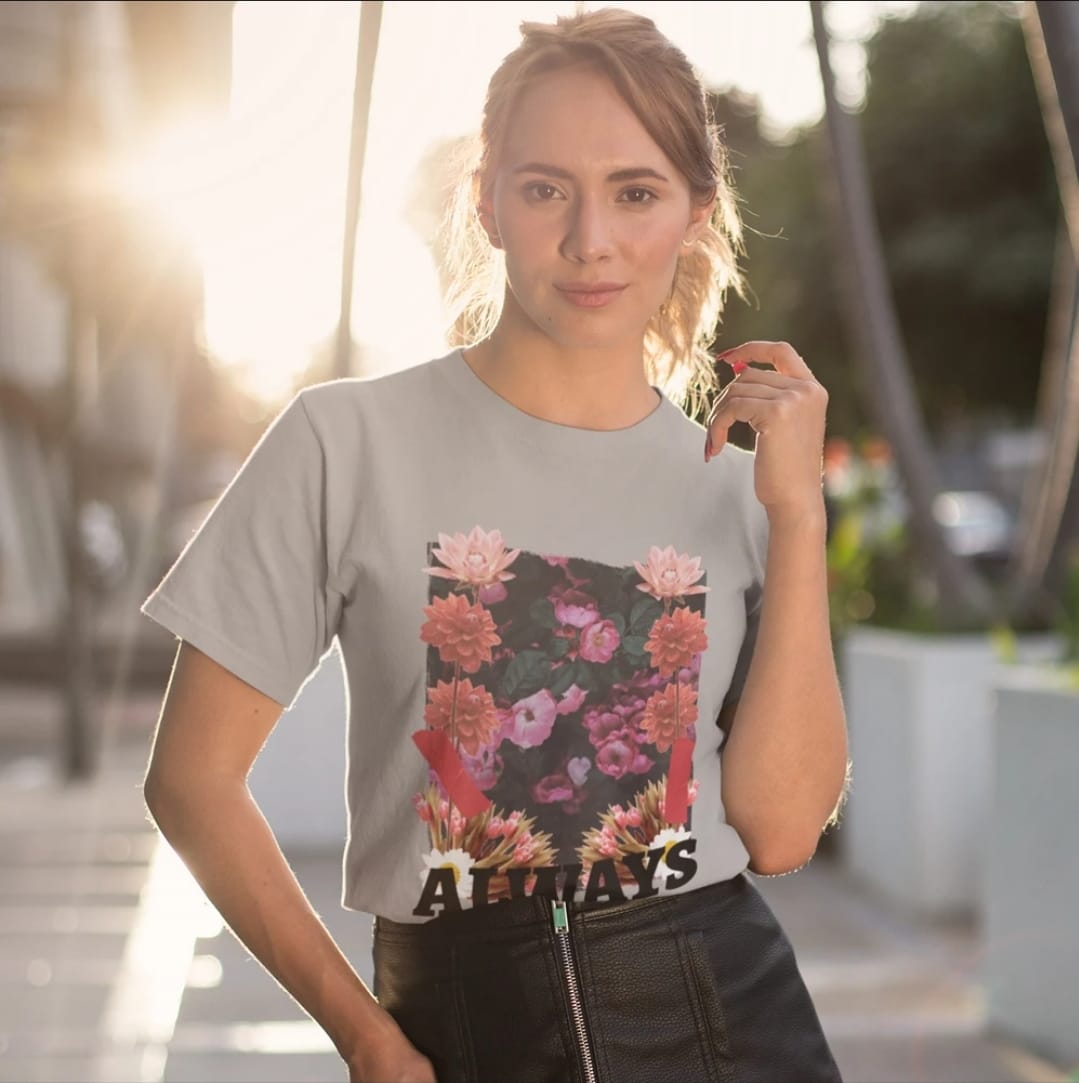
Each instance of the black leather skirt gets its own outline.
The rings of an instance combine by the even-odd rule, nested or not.
[[[375,918],[374,924],[375,994],[412,1043],[432,1061],[439,1083],[842,1083],[788,939],[766,902],[746,876],[680,893],[615,904],[558,903],[542,896],[523,897],[440,916],[420,925]]]

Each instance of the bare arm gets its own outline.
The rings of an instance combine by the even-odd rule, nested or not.
[[[304,894],[248,788],[246,775],[282,711],[281,705],[250,686],[186,642],[180,648],[162,710],[144,789],[147,806],[164,837],[181,857],[233,933],[327,1033],[350,1068],[352,1080],[435,1080],[430,1064],[406,1040],[392,1018],[381,1007],[330,936]]]
[[[719,722],[731,731],[723,750],[723,796],[727,819],[738,831],[750,853],[752,871],[770,875],[796,869],[811,859],[821,832],[842,801],[847,771],[846,727],[830,635],[824,539],[825,523],[823,508],[789,520],[777,516],[770,521],[767,567],[759,629],[752,662],[735,712]]]

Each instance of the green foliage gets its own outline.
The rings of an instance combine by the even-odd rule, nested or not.
[[[868,92],[860,124],[889,274],[920,401],[934,436],[958,416],[1028,422],[1033,414],[1058,213],[1055,178],[1015,4],[985,3],[923,3],[910,18],[887,18],[867,44]],[[821,124],[794,134],[784,145],[766,140],[759,127],[756,102],[739,94],[716,97],[716,110],[729,146],[747,232],[745,268],[758,303],[751,307],[732,297],[718,341],[725,345],[752,338],[784,338],[795,344],[829,391],[829,431],[860,440],[873,428],[841,314],[841,257],[832,244],[826,200],[835,196],[824,184],[828,152]]]
[[[1055,630],[1062,636],[1064,649],[1061,659],[1061,663],[1074,665],[1079,677],[1079,545],[1073,545],[1068,555],[1063,597],[1060,600],[1056,619],[1054,623]]]
[[[859,471],[859,481],[843,494],[831,496],[832,522],[826,551],[829,591],[829,601],[833,639],[838,639],[849,627],[871,620],[874,625],[930,631],[934,617],[929,606],[919,602],[917,591],[910,588],[917,571],[906,525],[889,519],[881,514],[885,510],[884,489],[870,471]]]

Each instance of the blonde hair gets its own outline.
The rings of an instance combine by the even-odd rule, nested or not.
[[[729,178],[729,160],[712,117],[707,94],[683,52],[659,32],[652,20],[626,11],[608,8],[558,18],[554,24],[522,23],[522,43],[505,58],[490,80],[480,134],[460,163],[461,179],[452,198],[442,248],[448,281],[447,302],[452,345],[468,345],[489,336],[499,319],[505,288],[504,255],[490,244],[477,216],[478,199],[493,173],[518,96],[537,77],[585,63],[605,74],[657,144],[688,181],[692,198],[700,205],[715,197],[714,213],[692,247],[682,250],[669,298],[653,316],[645,330],[644,349],[647,377],[695,417],[717,385],[713,359],[708,353],[729,287],[744,297],[745,284],[737,260],[744,250],[737,197]]]

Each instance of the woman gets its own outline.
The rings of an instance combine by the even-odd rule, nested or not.
[[[804,865],[840,801],[846,772],[845,725],[828,630],[821,464],[827,394],[789,344],[752,341],[722,354],[737,376],[714,403],[707,431],[676,406],[716,390],[709,343],[726,288],[738,286],[739,222],[701,87],[685,59],[645,18],[606,9],[533,26],[491,79],[478,161],[456,219],[456,298],[468,348],[378,379],[338,381],[303,390],[277,419],[144,610],[182,638],[146,780],[147,806],[236,935],[331,1036],[355,1080],[836,1081],[839,1077],[785,936],[743,870],[776,875]],[[264,739],[336,635],[351,691],[344,906],[375,914],[375,1000],[312,912],[247,789],[244,778]],[[755,455],[725,442],[736,419],[759,434]]]

